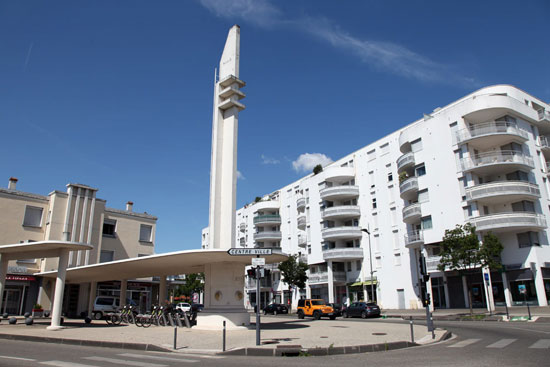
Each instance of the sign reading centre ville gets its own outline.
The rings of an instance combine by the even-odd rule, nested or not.
[[[228,255],[237,256],[258,255],[272,255],[272,249],[270,248],[232,248],[227,251]]]

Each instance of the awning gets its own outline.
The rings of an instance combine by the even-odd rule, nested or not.
[[[377,284],[377,280],[376,279],[374,280],[369,280],[362,282],[349,283],[348,286],[353,287],[361,286],[366,285],[371,285],[371,284],[375,285]]]

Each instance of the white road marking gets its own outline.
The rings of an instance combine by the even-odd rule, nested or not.
[[[532,345],[528,347],[530,348],[537,349],[550,349],[550,339],[541,339]]]
[[[143,362],[127,360],[111,358],[102,357],[98,356],[94,356],[90,357],[83,357],[83,359],[102,362],[107,362],[115,364],[119,364],[123,365],[141,367],[169,367],[166,365],[159,364],[153,363]]]
[[[516,339],[502,339],[492,344],[487,346],[487,348],[496,348],[500,349],[505,347],[518,340]]]
[[[0,356],[0,358],[11,359],[17,360],[30,361],[36,361],[35,359],[23,358],[19,357],[5,356]]]
[[[464,340],[449,346],[447,347],[454,348],[461,348],[477,342],[481,340],[479,339],[466,339]]]
[[[118,356],[124,357],[148,359],[155,360],[174,361],[186,363],[194,363],[199,362],[198,360],[184,359],[186,357],[178,358],[170,357],[154,356],[150,355],[134,354],[128,353],[124,353],[122,354],[118,354]]]
[[[53,360],[53,361],[40,362],[40,364],[42,364],[57,367],[100,367],[102,366],[83,364],[70,362],[60,361]]]

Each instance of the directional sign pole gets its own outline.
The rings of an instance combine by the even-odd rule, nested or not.
[[[255,270],[256,272],[256,306],[257,304],[256,311],[256,344],[257,346],[261,345],[260,330],[260,303],[261,305],[260,298],[260,268],[258,265]],[[259,258],[259,255],[257,255],[257,258]]]

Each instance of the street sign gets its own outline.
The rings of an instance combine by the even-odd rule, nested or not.
[[[489,281],[489,274],[488,273],[484,273],[484,277],[485,281]]]
[[[232,248],[227,251],[228,255],[237,256],[259,255],[272,255],[272,249],[270,248]]]
[[[518,289],[520,294],[524,294],[525,295],[527,293],[526,288],[527,287],[523,284],[519,284],[518,287]]]
[[[264,266],[265,264],[265,258],[252,258],[252,265],[255,266]]]

